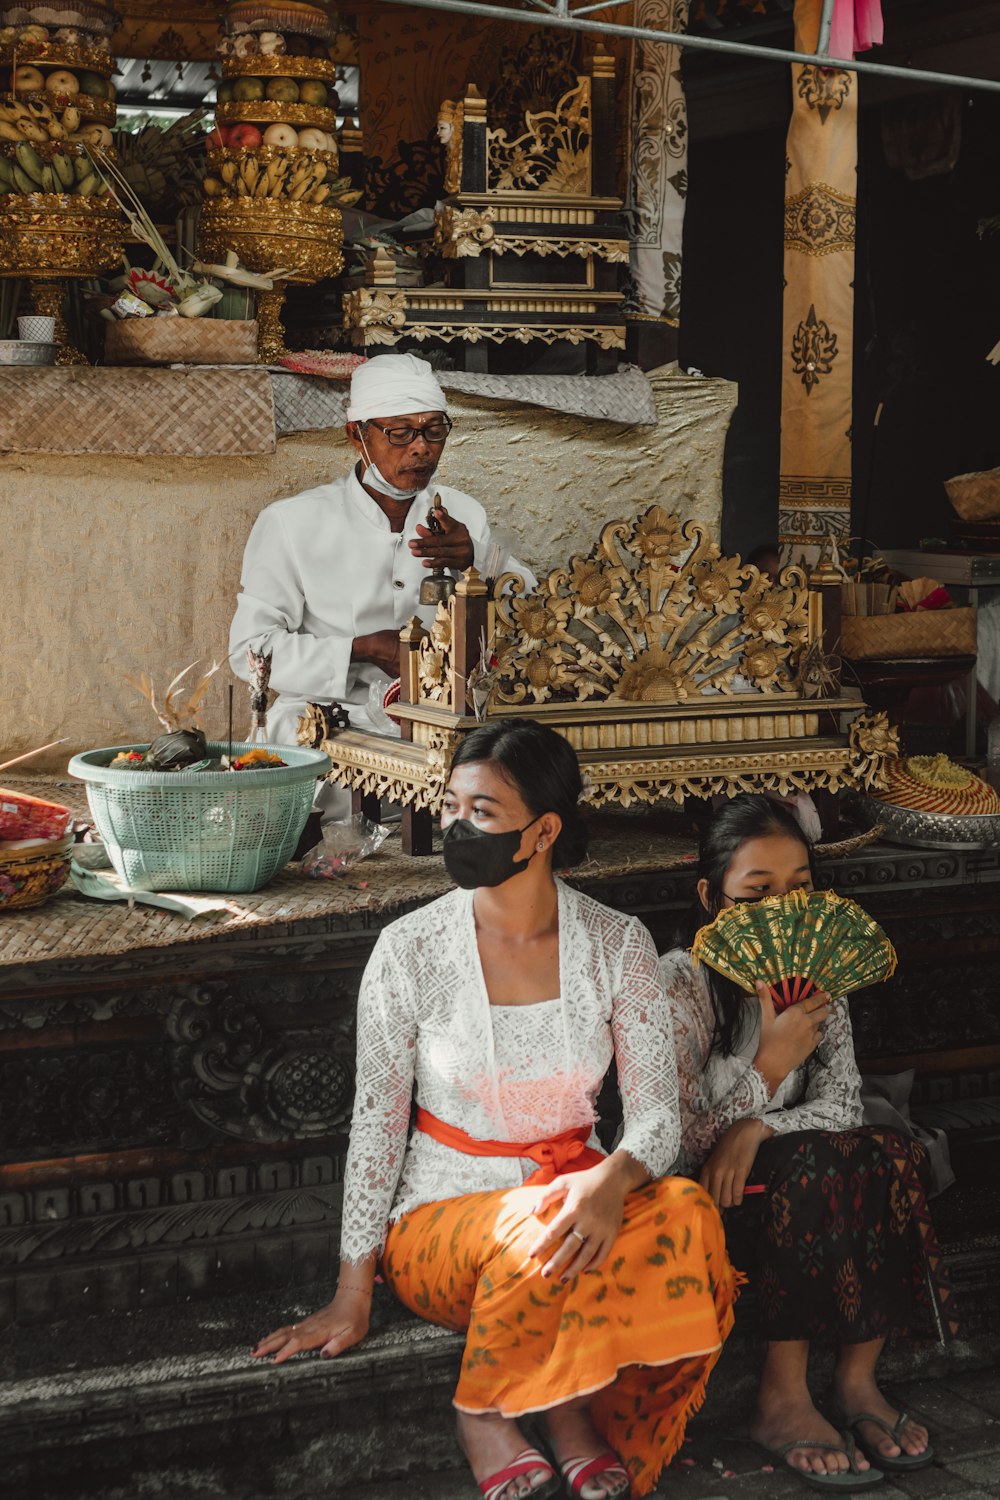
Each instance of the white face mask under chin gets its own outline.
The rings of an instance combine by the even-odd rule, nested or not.
[[[361,477],[361,483],[377,490],[387,497],[400,502],[411,500],[418,494],[421,487],[406,490],[400,489],[387,481],[371,459],[363,439],[361,439],[361,447],[366,466]]]

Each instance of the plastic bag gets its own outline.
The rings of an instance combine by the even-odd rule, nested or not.
[[[356,863],[376,853],[388,835],[390,828],[374,822],[360,814],[355,814],[349,821],[325,823],[321,842],[308,852],[302,860],[302,872],[311,879],[334,879],[344,876]]]

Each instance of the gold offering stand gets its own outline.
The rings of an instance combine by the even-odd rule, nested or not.
[[[85,197],[55,193],[9,194],[0,197],[0,276],[29,279],[35,312],[55,318],[56,364],[87,364],[85,356],[72,345],[62,312],[66,280],[89,279],[119,262],[124,248],[124,224],[115,200],[106,196]]]
[[[479,722],[531,716],[567,737],[590,784],[590,805],[653,803],[753,791],[865,790],[881,785],[885,760],[897,753],[898,741],[884,714],[871,715],[858,691],[839,683],[839,663],[824,651],[825,608],[839,589],[789,567],[774,584],[737,556],[723,557],[704,527],[654,505],[637,517],[605,524],[594,547],[553,571],[529,594],[513,573],[489,582],[468,569],[448,604],[440,604],[429,631],[415,618],[401,633],[401,693],[390,711],[402,721],[400,741],[348,728],[321,740],[333,764],[328,779],[351,788],[372,809],[378,797],[403,803],[405,852],[430,852],[431,815],[440,809],[454,749]],[[300,721],[299,740],[314,741],[316,713]]]
[[[87,364],[85,356],[72,345],[62,311],[67,280],[92,278],[120,262],[124,248],[124,225],[116,203],[109,196],[83,196],[77,191],[52,191],[41,184],[37,193],[11,192],[0,194],[0,276],[29,280],[35,313],[55,319],[56,363],[60,365]],[[115,64],[111,54],[85,37],[73,47],[50,36],[48,41],[15,42],[0,49],[0,65],[31,65],[48,76],[51,70],[75,72],[82,69],[102,77],[108,85],[108,98],[85,93],[62,95],[43,91],[5,95],[21,105],[43,107],[61,123],[55,135],[46,140],[49,129],[35,121],[33,132],[25,137],[40,160],[49,167],[55,155],[77,161],[87,156],[84,145],[69,138],[74,131],[63,123],[68,107],[76,109],[80,124],[115,125],[116,107],[110,82]],[[84,34],[111,30],[110,12],[107,27],[94,21],[81,21],[79,28]],[[12,166],[16,159],[17,142],[5,139],[0,148]]]
[[[289,268],[270,290],[257,292],[258,358],[261,363],[276,363],[285,353],[281,317],[288,282],[307,284],[341,273],[344,264],[342,214],[324,201],[308,201],[304,193],[329,193],[323,182],[335,179],[338,169],[338,149],[262,145],[246,147],[214,147],[207,152],[208,176],[202,213],[198,255],[203,262],[224,263],[227,251],[234,250],[245,268],[265,276],[277,267]],[[258,100],[232,99],[216,106],[216,126],[253,125],[263,132],[271,125],[283,124],[332,134],[336,129],[336,110],[320,105],[263,98]],[[226,56],[222,66],[223,80],[258,79],[263,84],[286,79],[315,82],[333,89],[337,67],[330,58],[257,54]],[[333,29],[311,27],[317,40],[333,38]],[[325,168],[325,181],[308,177],[308,166]],[[304,189],[291,186],[300,173],[306,173]],[[273,30],[284,29],[276,18]],[[231,29],[228,13],[224,26]]]
[[[198,255],[203,262],[224,263],[227,250],[235,250],[244,268],[264,275],[279,265],[293,268],[269,291],[257,292],[258,356],[261,363],[275,363],[285,354],[281,318],[287,282],[310,283],[338,274],[343,268],[343,234],[340,212],[326,207],[266,198],[208,199],[203,206]]]

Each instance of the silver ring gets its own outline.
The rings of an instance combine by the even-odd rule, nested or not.
[[[572,1229],[567,1233],[580,1240],[581,1244],[586,1242],[586,1236],[582,1235],[577,1229]]]

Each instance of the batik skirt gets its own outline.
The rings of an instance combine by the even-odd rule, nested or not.
[[[943,1340],[955,1335],[949,1287],[927,1201],[925,1148],[906,1134],[879,1127],[864,1127],[840,1132],[806,1131],[773,1137],[760,1147],[749,1181],[765,1184],[765,1193],[749,1195],[725,1216],[728,1253],[754,1289],[763,1333],[768,1340],[827,1340],[858,1344],[897,1333],[933,1333]]]
[[[468,1334],[454,1404],[469,1413],[498,1412],[512,1418],[548,1409],[577,1397],[594,1395],[590,1413],[600,1434],[627,1466],[635,1496],[647,1495],[681,1443],[688,1417],[701,1403],[708,1378],[732,1325],[738,1279],[727,1257],[721,1219],[711,1199],[691,1180],[667,1177],[627,1196],[621,1231],[606,1262],[565,1282],[541,1277],[541,1265],[528,1254],[542,1227],[533,1212],[539,1189],[530,1187],[473,1194],[418,1207],[389,1228],[382,1272],[402,1303],[425,1319]]]

